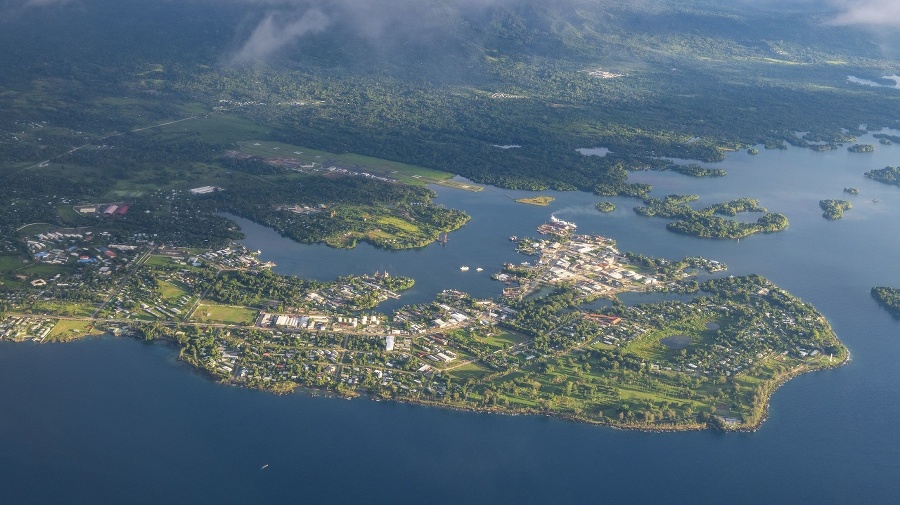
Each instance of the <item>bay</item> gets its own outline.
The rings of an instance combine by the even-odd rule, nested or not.
[[[0,503],[253,503],[326,501],[330,503],[540,503],[601,502],[620,503],[896,503],[900,496],[895,484],[900,478],[900,385],[900,323],[878,307],[868,292],[873,285],[900,285],[900,189],[865,179],[862,172],[900,163],[900,147],[877,145],[875,154],[854,154],[843,149],[822,153],[799,149],[730,154],[725,162],[712,165],[728,170],[727,178],[694,179],[670,172],[633,173],[629,180],[654,184],[654,196],[690,193],[701,195],[697,207],[744,196],[756,198],[771,211],[787,214],[791,224],[784,232],[729,241],[695,239],[667,232],[664,219],[638,217],[631,209],[639,200],[577,193],[540,192],[557,198],[549,207],[523,206],[512,199],[534,194],[493,188],[477,194],[437,187],[437,202],[472,214],[471,222],[451,236],[445,248],[437,243],[417,251],[389,252],[363,245],[349,251],[293,243],[260,226],[239,220],[247,235],[246,244],[277,264],[280,272],[325,279],[343,274],[382,271],[415,277],[417,286],[383,309],[428,300],[445,287],[464,290],[478,296],[497,296],[503,285],[488,278],[505,261],[524,261],[507,237],[535,235],[535,227],[553,215],[578,223],[579,232],[601,234],[618,240],[620,249],[669,258],[698,255],[728,263],[732,274],[759,273],[820,309],[852,352],[853,360],[845,367],[795,378],[773,395],[770,418],[756,433],[722,434],[709,432],[661,434],[620,431],[545,418],[488,415],[361,399],[350,401],[298,393],[283,397],[213,383],[175,360],[175,350],[167,345],[107,337],[57,345],[0,343]],[[839,222],[822,219],[819,199],[849,199],[854,205]],[[601,199],[613,201],[618,209],[606,215],[592,207]],[[860,196],[843,195],[843,187],[859,187]],[[867,135],[857,142],[879,144]]]

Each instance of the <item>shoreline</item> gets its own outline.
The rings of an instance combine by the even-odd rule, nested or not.
[[[99,334],[85,334],[66,341],[33,342],[37,344],[65,344],[89,338],[127,338],[144,343],[161,342],[177,352],[176,360],[189,366],[191,370],[216,383],[255,390],[280,396],[290,394],[302,393],[311,396],[328,396],[350,400],[358,398],[363,398],[369,401],[387,401],[483,414],[517,416],[538,416],[620,430],[653,433],[669,433],[707,430],[738,433],[743,432],[748,433],[758,431],[769,417],[771,399],[777,391],[791,380],[804,374],[835,369],[848,364],[852,358],[850,350],[844,346],[846,353],[844,359],[826,366],[811,368],[805,364],[800,365],[773,378],[773,382],[763,383],[768,392],[758,420],[751,424],[731,425],[719,416],[712,417],[706,422],[686,422],[682,424],[668,424],[650,425],[642,423],[621,423],[609,422],[599,419],[533,408],[527,408],[512,410],[494,407],[484,407],[442,403],[438,401],[399,397],[382,397],[375,393],[355,390],[350,394],[338,392],[327,387],[316,387],[294,383],[290,389],[280,391],[270,387],[259,387],[235,380],[234,376],[224,377],[198,363],[193,363],[183,358],[184,347],[172,336],[161,334],[148,339],[137,332],[133,332],[117,335],[110,330]],[[16,344],[26,341],[9,341]],[[718,418],[718,422],[712,420]]]

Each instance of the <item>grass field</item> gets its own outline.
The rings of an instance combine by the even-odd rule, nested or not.
[[[416,185],[436,184],[471,191],[482,191],[482,187],[473,184],[452,180],[453,174],[423,167],[350,153],[338,154],[275,142],[247,141],[237,143],[245,154],[266,158],[281,157],[294,159],[304,164],[315,164],[315,168],[327,168],[332,166],[394,179],[407,184]]]
[[[176,300],[184,296],[190,296],[190,294],[184,287],[165,281],[159,281],[159,288],[162,296],[166,301]]]
[[[3,255],[5,256],[0,256],[0,273],[10,273],[22,268],[26,263],[23,262],[24,258],[17,256]]]
[[[400,218],[389,216],[382,216],[377,219],[377,222],[383,226],[389,226],[394,227],[406,232],[413,233],[418,233],[420,229],[414,224]]]
[[[240,324],[249,324],[253,322],[257,315],[257,310],[245,307],[210,304],[200,304],[195,311],[192,317],[192,321],[207,323]]]
[[[36,313],[74,317],[90,317],[96,308],[91,304],[83,303],[72,303],[53,301],[42,301],[35,301],[31,308]]]
[[[145,266],[154,267],[160,267],[164,268],[173,266],[175,264],[171,258],[167,256],[157,255],[151,255],[144,264]]]
[[[52,342],[65,342],[88,336],[101,334],[101,332],[93,331],[93,323],[89,321],[60,320],[54,327],[50,334],[46,337],[45,341]]]
[[[490,370],[474,363],[470,363],[448,372],[452,377],[463,380],[468,379],[477,380],[492,372]]]
[[[17,231],[21,236],[25,236],[37,234],[46,232],[54,229],[59,227],[53,224],[45,223],[34,223],[25,226],[17,230]]]
[[[184,107],[185,117],[196,114],[196,118],[183,121],[147,130],[141,133],[151,136],[155,140],[166,140],[189,136],[196,139],[213,144],[227,144],[242,139],[264,137],[267,133],[269,128],[224,112],[210,112],[204,105],[196,104]]]
[[[506,332],[503,332],[499,334],[480,338],[482,341],[494,348],[500,349],[506,346],[513,346],[526,340],[525,338],[518,335]]]
[[[535,196],[537,197],[522,198],[514,200],[518,203],[540,206],[547,206],[555,200],[555,197],[549,196]]]

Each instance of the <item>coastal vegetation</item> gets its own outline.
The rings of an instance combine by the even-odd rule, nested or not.
[[[865,176],[882,183],[893,185],[900,185],[900,167],[888,166],[882,169],[877,169],[865,172]]]
[[[616,207],[612,202],[606,201],[601,201],[595,204],[596,209],[601,212],[606,213],[612,212]]]
[[[845,211],[851,209],[852,205],[849,201],[843,200],[837,200],[832,199],[828,200],[820,200],[819,205],[823,211],[823,217],[830,220],[836,220],[842,218]]]
[[[873,287],[871,291],[872,296],[875,298],[882,307],[896,317],[900,319],[900,289],[888,287]]]

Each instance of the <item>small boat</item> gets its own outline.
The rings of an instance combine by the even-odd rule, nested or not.
[[[509,237],[509,240],[514,242],[518,240],[518,237],[514,235]]]
[[[464,272],[469,270],[469,267],[467,266],[462,266],[461,265],[460,270]]]
[[[262,470],[263,470],[269,467],[269,464],[265,464],[259,469]]]
[[[879,203],[880,200],[876,198],[871,201],[874,203]]]
[[[483,268],[481,267],[477,267],[476,270],[478,272],[482,272],[483,270]]]

